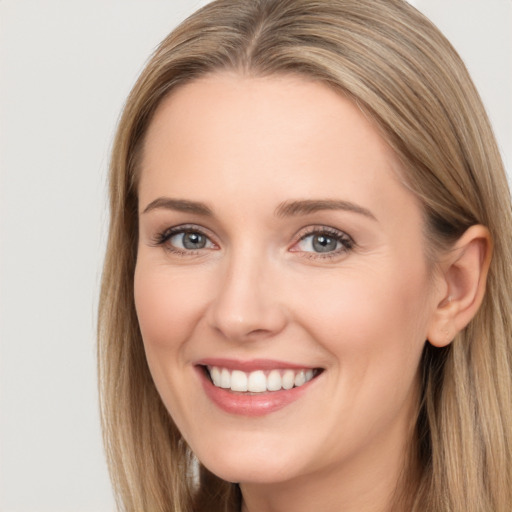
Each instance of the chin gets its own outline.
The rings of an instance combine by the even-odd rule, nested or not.
[[[266,484],[277,483],[291,479],[296,475],[298,467],[298,461],[284,455],[277,457],[275,451],[266,457],[260,454],[255,455],[254,451],[242,453],[236,450],[227,450],[221,454],[217,453],[211,453],[204,456],[198,455],[199,460],[208,470],[220,478],[226,481],[236,483],[253,483]]]
[[[235,464],[230,464],[226,462],[220,463],[214,463],[211,465],[204,464],[208,470],[223,480],[234,483],[272,484],[278,483],[292,478],[291,474],[282,468],[278,467],[274,464],[269,465],[258,465],[251,461],[243,463],[239,462]]]

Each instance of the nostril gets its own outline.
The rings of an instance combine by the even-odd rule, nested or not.
[[[271,332],[270,330],[264,329],[258,328],[260,329],[255,329],[247,333],[247,336],[261,336],[267,334]]]

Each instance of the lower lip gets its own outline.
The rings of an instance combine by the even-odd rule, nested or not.
[[[290,389],[271,392],[251,393],[234,392],[227,389],[216,387],[205,374],[203,367],[199,368],[202,384],[206,394],[214,404],[226,412],[237,415],[254,417],[266,415],[277,411],[296,401],[306,393],[311,385],[316,379],[315,378],[301,386]]]

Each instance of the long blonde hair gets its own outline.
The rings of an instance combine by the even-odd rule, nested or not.
[[[162,42],[140,76],[125,105],[113,148],[110,179],[110,228],[99,310],[99,343],[98,356],[102,422],[107,456],[119,508],[131,512],[237,510],[240,497],[236,486],[222,481],[201,467],[199,483],[194,476],[194,459],[159,398],[148,370],[134,306],[133,279],[137,246],[137,174],[144,136],[157,106],[173,88],[207,74],[224,69],[259,76],[294,73],[326,83],[351,99],[369,116],[402,161],[406,184],[423,204],[431,253],[452,243],[471,225],[479,223],[488,227],[494,240],[494,250],[485,298],[477,315],[446,349],[434,349],[427,342],[421,364],[423,382],[422,401],[418,404],[417,443],[415,450],[422,464],[418,483],[407,488],[413,511],[509,512],[512,506],[512,221],[510,197],[502,162],[485,110],[464,66],[451,45],[429,21],[403,0],[217,0],[195,13]]]

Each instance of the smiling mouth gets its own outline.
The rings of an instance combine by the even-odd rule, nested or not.
[[[209,379],[215,387],[233,391],[233,392],[260,393],[265,393],[291,389],[300,387],[318,376],[323,370],[319,368],[258,370],[249,372],[208,365],[203,367],[206,374]]]

